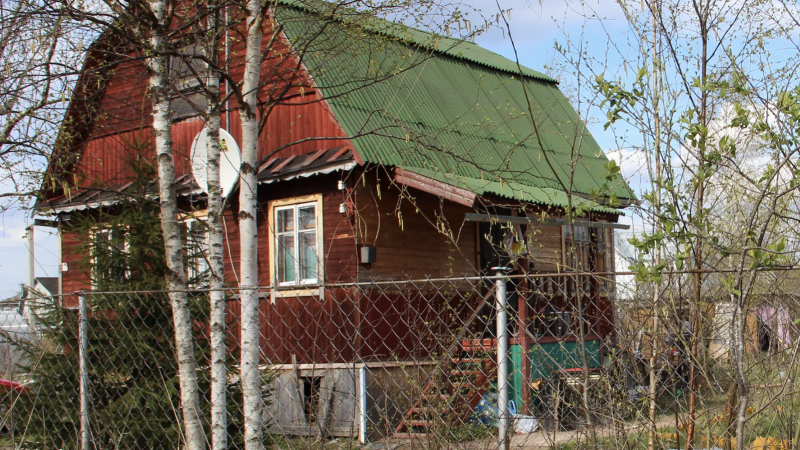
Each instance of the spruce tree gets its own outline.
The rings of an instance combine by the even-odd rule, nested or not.
[[[152,193],[155,175],[153,166],[144,158],[134,157],[128,163],[134,174],[129,186],[119,193],[113,206],[106,209],[72,217],[67,231],[78,237],[81,243],[76,250],[81,257],[81,264],[74,269],[88,273],[94,290],[86,293],[89,311],[89,363],[91,440],[97,449],[182,449],[181,434],[180,391],[173,325],[165,278],[167,268],[159,218],[160,208]],[[21,445],[33,448],[77,448],[80,424],[79,408],[78,311],[54,307],[41,316],[45,337],[39,342],[18,342],[27,356],[24,370],[32,381],[30,393],[22,397],[15,408],[18,420],[26,422],[25,438]],[[206,432],[209,436],[209,350],[207,337],[208,297],[204,291],[189,294],[189,305],[194,323],[195,358],[198,362],[198,378]],[[229,448],[235,448],[242,443],[240,407],[241,393],[237,385],[229,386]],[[187,261],[197,260],[190,254],[199,250],[189,239]],[[191,283],[199,285],[205,275],[201,274]]]

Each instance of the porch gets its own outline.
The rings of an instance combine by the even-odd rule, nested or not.
[[[465,277],[457,278],[328,285],[320,299],[279,299],[266,311],[267,323],[287,325],[301,321],[305,326],[290,327],[264,342],[266,359],[274,362],[267,367],[276,372],[269,418],[278,430],[299,435],[328,434],[346,436],[354,429],[363,430],[363,439],[419,437],[455,426],[472,427],[479,418],[479,404],[497,390],[497,329],[496,280],[492,277]],[[533,415],[552,427],[573,428],[582,422],[574,404],[576,380],[587,368],[591,377],[601,370],[613,321],[605,281],[596,275],[552,274],[509,274],[506,281],[507,299],[510,397],[519,413]]]

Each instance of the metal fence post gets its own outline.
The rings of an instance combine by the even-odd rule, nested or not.
[[[503,450],[509,449],[509,431],[510,425],[509,398],[509,379],[508,358],[509,354],[507,305],[507,281],[505,276],[511,269],[507,267],[494,267],[497,277],[496,282],[497,340],[497,379],[498,401],[498,449]]]
[[[88,374],[88,324],[87,303],[86,296],[82,295],[79,298],[79,314],[80,318],[79,329],[79,338],[80,336],[79,350],[80,366],[79,364],[80,378],[80,416],[81,450],[89,450],[90,439],[89,438],[89,394],[88,389],[89,385]]]

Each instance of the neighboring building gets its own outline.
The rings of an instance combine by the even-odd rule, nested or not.
[[[36,277],[32,288],[26,287],[22,305],[22,313],[32,333],[39,334],[41,325],[40,317],[53,307],[58,302],[58,277]]]
[[[614,237],[614,271],[620,273],[631,272],[631,267],[637,265],[638,263],[647,261],[629,241],[634,236],[634,232],[630,231],[626,231],[616,230]],[[635,277],[634,275],[615,275],[616,296],[620,301],[633,300],[637,291]]]
[[[419,337],[407,322],[410,316],[421,322],[452,306],[442,295],[428,300],[397,290],[376,292],[331,284],[377,280],[477,275],[511,260],[503,249],[512,229],[528,237],[513,268],[519,273],[557,273],[569,265],[600,272],[612,268],[613,228],[621,211],[586,200],[594,193],[614,194],[626,204],[634,195],[619,178],[606,190],[605,155],[587,131],[571,139],[582,123],[553,78],[523,67],[525,85],[538,116],[540,139],[530,139],[533,130],[516,63],[468,42],[436,37],[397,25],[387,25],[380,34],[359,30],[380,44],[380,63],[402,67],[408,54],[426,57],[425,61],[386,81],[364,79],[375,59],[366,54],[306,53],[296,79],[301,80],[267,118],[259,142],[263,163],[258,169],[258,200],[264,214],[258,218],[260,285],[274,286],[264,304],[263,355],[278,370],[277,393],[268,412],[283,432],[307,433],[314,416],[302,399],[331,385],[341,398],[333,399],[331,433],[346,435],[356,426],[357,390],[369,388],[370,413],[380,417],[378,398],[385,407],[397,392],[374,391],[379,373],[393,375],[413,361],[435,360],[436,355],[419,353]],[[37,210],[64,218],[113,205],[116,190],[125,190],[132,175],[124,162],[135,140],[151,141],[147,70],[140,59],[120,62],[106,82],[98,82],[91,72],[105,56],[96,44],[69,108],[61,152],[54,158],[48,173],[72,187],[70,192],[47,188]],[[577,341],[574,328],[567,325],[554,334],[545,318],[561,314],[575,303],[574,293],[557,277],[540,279],[556,293],[516,299],[518,314],[530,323],[527,332],[516,332],[515,348]],[[192,173],[191,148],[204,122],[176,97],[176,117],[172,128],[180,205],[195,220],[203,220],[206,197]],[[576,239],[565,237],[565,229],[557,221],[535,221],[545,213],[550,220],[562,217],[568,200],[553,172],[566,173],[575,141],[580,141],[574,188],[587,225],[575,228]],[[276,53],[293,59],[289,44],[300,49],[305,30],[321,22],[314,12],[282,3],[273,19],[285,26]],[[613,328],[609,296],[594,283],[587,288],[590,345],[599,352]],[[62,229],[63,292],[91,289],[90,277],[78,269],[78,255],[71,251],[78,237],[66,227]],[[226,279],[235,280],[240,245],[235,200],[226,213]],[[240,141],[239,113],[233,100],[222,121],[228,151],[235,152]],[[534,223],[501,227],[484,221],[501,216],[531,217]],[[242,68],[244,49],[239,41],[232,44],[231,67]],[[280,56],[263,62],[264,77],[274,75],[282,60]],[[345,39],[354,30],[332,23],[324,31]],[[522,362],[526,387],[537,362],[526,357]],[[390,429],[403,424],[396,414],[382,422]],[[570,245],[576,245],[579,261],[570,261]],[[480,296],[459,294],[462,301],[477,302]],[[366,368],[363,380],[357,384],[354,371]],[[348,90],[347,86],[360,82],[364,88]],[[482,331],[491,338],[493,324]]]
[[[59,295],[58,288],[58,277],[36,277],[34,280],[34,284],[31,289],[25,289],[26,293],[25,298],[47,297],[50,298]]]
[[[7,379],[11,379],[18,371],[17,365],[22,362],[21,354],[14,342],[19,340],[31,338],[30,328],[22,313],[24,302],[23,294],[17,294],[17,295],[6,299],[0,300],[0,378]]]

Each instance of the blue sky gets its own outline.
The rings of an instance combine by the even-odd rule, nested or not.
[[[553,47],[556,41],[565,44],[567,34],[573,42],[583,41],[589,53],[598,58],[605,58],[609,35],[617,44],[626,42],[628,29],[616,2],[607,0],[582,2],[544,0],[540,3],[536,1],[514,0],[500,0],[502,9],[511,9],[510,22],[511,30],[522,65],[542,71],[546,65],[558,65],[560,58]],[[25,228],[30,219],[26,213],[13,209],[0,216],[0,299],[17,294],[21,283],[27,282],[28,272],[28,252],[24,238]],[[36,228],[36,276],[58,276],[57,239],[48,228]],[[477,43],[502,55],[514,59],[513,49],[507,33],[499,28],[494,28],[476,39]],[[590,123],[590,129],[602,148],[613,150],[618,149],[612,132],[604,131],[601,123]],[[463,4],[482,10],[486,17],[497,12],[497,6],[494,0],[472,0]],[[566,91],[575,83],[574,74],[567,69],[561,73],[562,85]],[[624,175],[633,176],[637,173],[636,164],[623,164]],[[590,16],[594,14],[602,15],[603,19],[602,25],[597,21],[585,21],[584,15]]]

